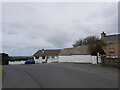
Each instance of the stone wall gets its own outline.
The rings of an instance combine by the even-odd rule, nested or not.
[[[118,68],[120,68],[120,58],[111,58],[101,57],[101,64],[106,66],[110,66]]]

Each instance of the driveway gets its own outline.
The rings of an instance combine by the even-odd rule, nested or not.
[[[85,64],[81,64],[65,63],[61,63],[53,64],[55,63],[50,64],[50,63],[48,64],[43,64],[25,65],[11,65],[3,66],[3,67],[5,70],[5,75],[3,78],[3,88],[117,88],[118,86],[118,70],[115,68],[107,67],[99,65]]]

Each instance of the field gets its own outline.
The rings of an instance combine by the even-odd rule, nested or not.
[[[11,56],[9,59],[11,59],[8,61],[26,61],[28,59],[32,59],[34,57],[30,56],[17,56],[19,57],[15,56]]]

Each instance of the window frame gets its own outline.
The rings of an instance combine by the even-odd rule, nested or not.
[[[35,59],[39,59],[39,56],[35,56]]]
[[[109,52],[109,56],[115,56],[115,52]]]
[[[56,58],[54,57],[56,56],[51,56],[52,59]]]
[[[108,44],[109,48],[113,48],[114,47],[113,44],[114,43],[110,43]]]
[[[42,59],[45,59],[45,56],[42,56]]]

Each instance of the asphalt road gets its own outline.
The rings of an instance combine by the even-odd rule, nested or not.
[[[5,68],[5,73],[3,79],[3,88],[117,88],[118,86],[118,70],[115,68],[108,67],[104,67],[100,65],[82,64],[63,63],[62,63],[58,64],[44,64],[26,65],[13,65],[3,66],[4,70]]]

